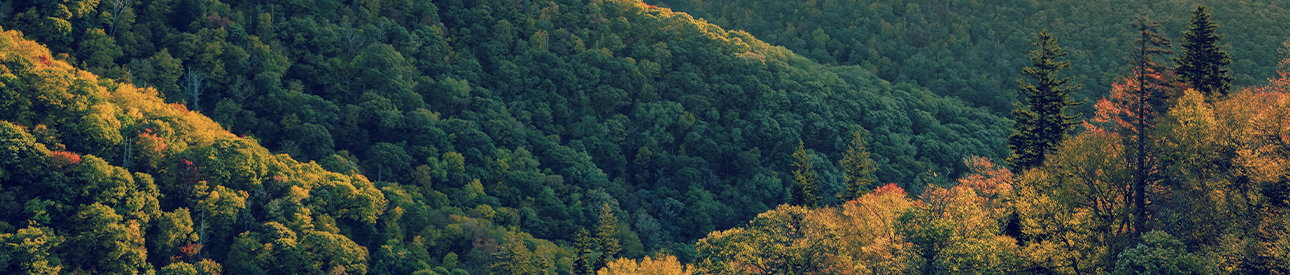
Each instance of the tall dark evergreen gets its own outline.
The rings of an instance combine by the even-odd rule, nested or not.
[[[875,167],[873,160],[869,159],[870,153],[865,145],[865,140],[858,131],[853,133],[853,138],[842,158],[839,162],[844,173],[846,185],[846,189],[835,195],[844,202],[856,199],[870,192],[873,188]]]
[[[595,271],[604,267],[611,262],[621,249],[621,245],[617,236],[619,232],[618,225],[618,220],[613,214],[611,207],[606,203],[604,203],[598,217],[599,221],[596,230],[595,242],[601,247],[601,254],[594,264]]]
[[[819,189],[819,185],[818,174],[814,171],[812,162],[809,155],[805,150],[803,141],[799,140],[799,145],[792,155],[795,161],[793,165],[796,169],[793,173],[794,181],[791,196],[792,200],[791,204],[809,207],[816,207],[820,198],[816,193]]]
[[[1058,77],[1059,70],[1067,70],[1071,62],[1057,59],[1067,56],[1051,34],[1044,29],[1035,39],[1034,45],[1038,48],[1029,52],[1033,67],[1023,67],[1023,74],[1035,80],[1034,85],[1022,79],[1017,80],[1020,93],[1026,96],[1026,106],[1015,102],[1012,113],[1015,119],[1014,132],[1009,137],[1009,148],[1013,151],[1006,161],[1014,169],[1022,169],[1042,165],[1046,154],[1062,142],[1074,126],[1081,115],[1067,113],[1066,109],[1084,104],[1070,99],[1071,92],[1081,88],[1080,84],[1068,85],[1073,77]]]
[[[1134,64],[1134,76],[1137,81],[1137,89],[1129,105],[1130,113],[1136,114],[1130,118],[1133,129],[1132,145],[1134,149],[1132,164],[1135,170],[1132,195],[1135,233],[1142,233],[1148,230],[1146,222],[1147,215],[1145,207],[1146,186],[1153,176],[1151,167],[1148,162],[1150,158],[1147,146],[1149,139],[1147,129],[1154,124],[1156,114],[1162,113],[1160,103],[1165,101],[1165,90],[1172,85],[1156,75],[1167,74],[1168,68],[1153,61],[1153,56],[1172,54],[1171,43],[1168,39],[1160,35],[1158,30],[1160,23],[1142,16],[1132,26],[1138,33],[1139,38],[1135,40],[1137,46],[1131,59]]]
[[[1232,63],[1228,54],[1218,44],[1225,36],[1217,33],[1218,24],[1214,20],[1204,5],[1198,5],[1191,17],[1190,24],[1183,33],[1182,56],[1174,59],[1177,64],[1177,72],[1181,80],[1189,84],[1193,88],[1205,94],[1207,99],[1227,95],[1231,88],[1229,83],[1234,79],[1228,73],[1226,66]]]

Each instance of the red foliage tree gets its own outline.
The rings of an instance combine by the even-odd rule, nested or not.
[[[55,151],[51,153],[51,160],[50,165],[52,169],[61,172],[65,172],[74,169],[81,161],[81,157],[76,153],[65,151]]]
[[[1168,99],[1177,97],[1187,88],[1186,84],[1172,81],[1175,77],[1171,71],[1159,72],[1148,67],[1143,83],[1139,84],[1139,78],[1135,76],[1125,77],[1113,84],[1108,96],[1104,97],[1096,102],[1095,124],[1084,124],[1088,127],[1094,127],[1087,130],[1099,131],[1106,130],[1118,132],[1127,136],[1137,136],[1139,122],[1146,122],[1141,125],[1145,130],[1149,130],[1157,116],[1167,111]]]
[[[1279,77],[1277,78],[1268,78],[1268,84],[1265,85],[1252,87],[1251,90],[1256,93],[1282,93],[1280,94],[1290,93],[1290,71],[1278,71]],[[1290,59],[1286,60],[1290,62]]]
[[[903,194],[906,192],[895,183],[890,183],[880,187],[874,190],[873,195],[876,196],[881,195],[886,193],[890,193],[897,192]]]
[[[188,108],[185,105],[177,103],[170,103],[169,105],[182,112],[188,112]]]

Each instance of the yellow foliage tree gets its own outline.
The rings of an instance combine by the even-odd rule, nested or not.
[[[639,261],[628,258],[619,258],[598,271],[598,275],[688,275],[693,273],[690,265],[680,263],[675,256],[662,254],[657,254],[653,257],[647,256]]]

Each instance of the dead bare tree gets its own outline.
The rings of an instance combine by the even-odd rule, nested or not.
[[[207,80],[208,76],[203,73],[195,71],[192,67],[189,67],[181,83],[184,92],[192,98],[193,111],[200,111],[200,106],[199,104],[200,98],[204,90],[209,84]]]
[[[133,1],[129,0],[109,0],[112,9],[111,14],[112,18],[111,23],[111,27],[110,36],[115,37],[115,33],[117,29],[117,21],[126,10],[129,9]]]

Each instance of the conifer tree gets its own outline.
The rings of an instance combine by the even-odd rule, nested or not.
[[[799,145],[792,156],[797,161],[793,164],[796,169],[793,173],[794,182],[792,192],[792,205],[796,205],[808,207],[815,207],[818,203],[819,197],[815,194],[819,187],[818,177],[817,173],[813,170],[813,165],[808,154],[805,151],[803,142],[799,139]]]
[[[1016,121],[1014,125],[1014,133],[1009,136],[1009,148],[1013,151],[1006,161],[1013,168],[1018,170],[1042,165],[1046,154],[1061,143],[1077,122],[1079,115],[1066,114],[1065,109],[1083,104],[1069,99],[1070,93],[1083,85],[1066,85],[1074,78],[1057,76],[1060,70],[1068,69],[1070,62],[1056,59],[1067,56],[1051,34],[1044,29],[1035,39],[1034,45],[1039,48],[1029,52],[1033,67],[1023,67],[1023,73],[1037,81],[1034,85],[1022,79],[1017,80],[1020,93],[1026,96],[1027,106],[1015,102],[1012,113]]]
[[[571,273],[577,275],[595,274],[591,264],[593,263],[589,261],[593,251],[592,248],[597,242],[591,237],[589,232],[584,228],[580,228],[576,234],[574,245],[574,256]]]
[[[1170,41],[1159,34],[1158,28],[1160,23],[1144,17],[1139,17],[1132,27],[1138,32],[1140,37],[1134,41],[1139,45],[1131,58],[1134,63],[1134,76],[1137,80],[1138,88],[1135,95],[1131,96],[1133,102],[1127,105],[1133,115],[1131,122],[1133,126],[1133,140],[1135,151],[1132,156],[1135,173],[1132,192],[1134,207],[1134,222],[1135,232],[1145,232],[1150,229],[1146,227],[1145,198],[1146,187],[1151,169],[1148,163],[1149,158],[1146,145],[1149,140],[1147,128],[1154,124],[1155,114],[1159,114],[1162,107],[1160,103],[1165,101],[1162,89],[1167,89],[1172,85],[1165,80],[1151,76],[1167,72],[1168,68],[1152,61],[1152,56],[1160,54],[1172,54]]]
[[[594,266],[597,270],[603,267],[613,260],[617,253],[621,250],[621,246],[617,237],[619,231],[617,227],[619,221],[614,216],[612,210],[606,202],[602,208],[598,217],[599,221],[596,231],[597,236],[595,240],[599,245],[601,249],[601,254]]]
[[[1190,24],[1183,33],[1182,57],[1174,59],[1178,66],[1177,72],[1182,81],[1186,82],[1193,88],[1205,94],[1207,98],[1215,98],[1227,95],[1230,90],[1230,83],[1234,77],[1227,75],[1228,69],[1223,67],[1233,63],[1228,55],[1219,45],[1219,41],[1225,37],[1215,31],[1218,27],[1204,5],[1198,5],[1191,17]]]
[[[843,201],[850,201],[870,192],[871,186],[875,181],[872,176],[875,170],[873,161],[869,159],[870,153],[865,146],[865,140],[857,130],[853,134],[853,138],[848,146],[848,150],[844,153],[843,158],[839,161],[845,173],[845,180],[847,187],[844,191],[837,194],[838,198]]]

